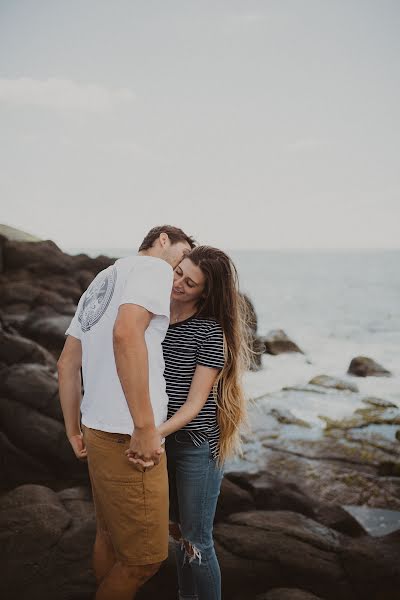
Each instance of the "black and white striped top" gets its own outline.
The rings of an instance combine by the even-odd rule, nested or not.
[[[223,334],[221,326],[215,321],[210,319],[203,319],[193,316],[186,320],[170,325],[163,343],[163,349],[165,364],[164,376],[166,381],[166,389],[169,400],[168,405],[168,418],[172,417],[186,401],[197,364],[221,370],[224,365],[224,355]],[[194,444],[198,447],[208,438],[211,451],[214,458],[218,457],[219,430],[217,419],[217,407],[212,390],[205,404],[197,416],[182,429],[188,432]]]

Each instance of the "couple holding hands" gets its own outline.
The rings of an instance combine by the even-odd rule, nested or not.
[[[175,226],[154,227],[145,237],[137,254],[120,259],[97,275],[81,298],[69,328],[64,348],[58,363],[60,398],[68,438],[78,459],[87,460],[96,514],[96,536],[93,555],[93,564],[98,586],[95,600],[131,600],[167,557],[169,533],[174,540],[180,600],[221,600],[221,576],[212,536],[213,523],[225,460],[240,449],[240,425],[245,421],[246,413],[241,377],[248,364],[249,350],[246,323],[247,306],[239,292],[237,272],[230,258],[221,250],[207,246],[196,246],[192,238]]]

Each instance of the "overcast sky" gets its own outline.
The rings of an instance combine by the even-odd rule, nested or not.
[[[52,0],[24,1],[0,0],[0,221],[52,240],[64,247],[135,247],[150,227],[164,222],[181,226],[201,242],[228,248],[308,248],[399,247],[400,195],[400,1],[396,0],[313,0],[217,1]]]

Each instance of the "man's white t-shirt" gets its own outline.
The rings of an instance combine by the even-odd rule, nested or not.
[[[149,256],[138,255],[119,259],[111,266],[99,273],[82,296],[79,302],[76,312],[66,333],[80,340],[82,345],[82,363],[84,394],[81,405],[82,423],[87,427],[110,432],[132,434],[134,428],[132,419],[124,393],[117,373],[113,348],[113,329],[119,306],[126,303],[139,305],[147,309],[153,316],[145,333],[145,337],[148,353],[149,375],[149,391],[156,427],[166,420],[168,399],[164,377],[164,359],[161,345],[169,326],[170,308],[170,298],[173,276],[172,267],[164,260]]]

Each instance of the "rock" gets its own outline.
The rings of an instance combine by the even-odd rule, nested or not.
[[[67,488],[57,493],[64,506],[74,519],[82,519],[93,518],[94,514],[94,507],[90,488],[84,486]]]
[[[88,271],[92,273],[92,279],[101,271],[107,268],[113,264],[116,259],[108,257],[109,256],[100,255],[95,258],[91,258],[85,254],[80,254],[71,257],[74,265],[74,269],[78,271]]]
[[[39,411],[43,414],[63,422],[62,412],[58,395],[58,384],[56,376],[54,372],[50,371],[48,367],[36,364],[16,364],[4,370],[0,382],[0,394],[6,397],[14,399],[23,404]]]
[[[226,475],[228,479],[237,485],[248,491],[253,499],[258,510],[288,510],[298,512],[307,516],[313,516],[315,502],[301,491],[296,484],[282,480],[268,473],[257,474],[235,473],[233,472]]]
[[[0,398],[0,420],[1,428],[13,445],[36,460],[46,465],[54,477],[67,479],[72,477],[78,480],[87,480],[87,464],[77,460],[67,439],[63,425],[59,422],[12,399]]]
[[[360,400],[364,403],[374,407],[381,408],[398,408],[397,405],[389,401],[374,397],[367,397]]]
[[[7,437],[3,432],[0,432],[0,471],[2,475],[0,481],[0,489],[4,490],[8,490],[25,483],[29,482],[44,483],[49,481],[52,477],[51,470],[44,464],[15,446]]]
[[[376,376],[391,376],[390,372],[382,366],[377,363],[372,359],[367,357],[359,356],[352,359],[350,365],[348,369],[348,373],[359,377]]]
[[[50,273],[59,274],[69,274],[73,272],[73,268],[74,260],[68,255],[63,253],[54,242],[47,240],[48,241],[30,242],[6,241],[3,246],[3,260],[5,272],[20,269],[28,269],[31,273],[48,276]]]
[[[279,329],[277,330],[271,330],[262,340],[265,346],[265,352],[274,355],[291,352],[303,353],[301,349],[291,340],[283,330]]]
[[[278,409],[274,408],[270,410],[270,413],[279,423],[289,425],[295,425],[307,428],[311,428],[311,425],[307,422],[299,418],[295,417],[291,411],[286,409]]]
[[[400,462],[395,462],[391,460],[381,462],[378,466],[378,475],[386,477],[400,477]]]
[[[23,331],[25,335],[38,342],[48,350],[58,357],[63,349],[66,338],[65,332],[72,320],[73,314],[66,315],[48,316],[37,318],[35,314],[31,313],[25,322],[23,327]]]
[[[326,375],[320,375],[311,379],[309,382],[310,385],[315,385],[320,386],[326,388],[349,391],[354,392],[359,392],[358,387],[354,384],[344,380]]]
[[[276,588],[258,596],[257,594],[256,600],[325,600],[321,596],[317,596],[307,591],[295,588]]]
[[[289,484],[294,484],[303,496],[304,500],[313,510],[322,505],[366,505],[372,508],[388,508],[400,511],[400,482],[398,478],[383,478],[378,476],[377,466],[381,460],[387,460],[389,451],[361,441],[344,440],[344,434],[340,431],[338,439],[330,436],[325,440],[291,441],[280,448],[280,441],[270,441],[266,450],[264,471],[272,478],[274,477]],[[305,509],[297,508],[293,510],[305,513]]]
[[[82,270],[77,273],[76,277],[77,281],[80,286],[81,290],[81,294],[82,293],[87,289],[94,278],[93,272],[88,270]]]
[[[11,329],[7,330],[0,325],[0,361],[10,365],[17,363],[35,363],[49,367],[56,370],[56,361],[46,349],[33,341],[23,337]]]
[[[0,304],[1,306],[21,304],[31,306],[39,295],[41,291],[39,287],[35,286],[28,282],[6,282],[2,284],[2,292],[0,298]]]
[[[317,385],[305,384],[306,385],[284,386],[281,391],[291,391],[300,392],[313,393],[322,394],[323,395],[328,393],[327,390]]]
[[[351,600],[352,591],[338,557],[343,541],[339,534],[302,515],[285,511],[257,511],[231,515],[226,522],[217,524],[215,528],[215,538],[225,549],[244,562],[236,576],[236,581],[232,581],[234,591],[240,583],[241,590],[249,589],[249,595],[265,591],[265,582],[274,587],[280,587],[289,583],[294,587],[305,587],[315,593],[325,597],[324,592],[329,591],[328,600]],[[253,561],[251,568],[247,561]]]
[[[319,417],[326,422],[325,431],[329,431],[333,429],[347,430],[364,428],[370,425],[400,425],[400,413],[397,411],[388,412],[387,409],[374,407],[372,408],[361,408],[356,410],[352,416],[339,420],[335,420],[325,416],[319,415]]]
[[[365,535],[365,531],[358,521],[350,513],[340,506],[324,503],[317,504],[316,501],[314,509],[314,518],[320,523],[330,528],[352,537],[359,537]]]
[[[218,521],[222,520],[230,514],[232,513],[255,509],[255,503],[250,493],[234,483],[228,478],[224,477],[221,487],[217,508],[215,520]]]
[[[0,583],[0,597],[12,600],[29,598],[35,600],[42,598],[55,598],[62,600],[91,600],[95,590],[95,581],[91,566],[91,557],[95,532],[95,523],[94,518],[74,520],[56,493],[46,487],[29,485],[17,488],[0,499],[0,558],[3,568]]]
[[[231,515],[227,521],[216,525],[215,531],[218,553],[222,566],[224,589],[227,598],[253,598],[256,594],[265,593],[265,587],[275,588],[290,587],[305,590],[325,600],[352,600],[359,598],[365,600],[395,600],[400,580],[400,569],[396,555],[399,550],[400,535],[391,534],[379,540],[365,536],[355,539],[337,533],[304,516],[284,511],[257,511]],[[363,574],[361,565],[369,571]]]

